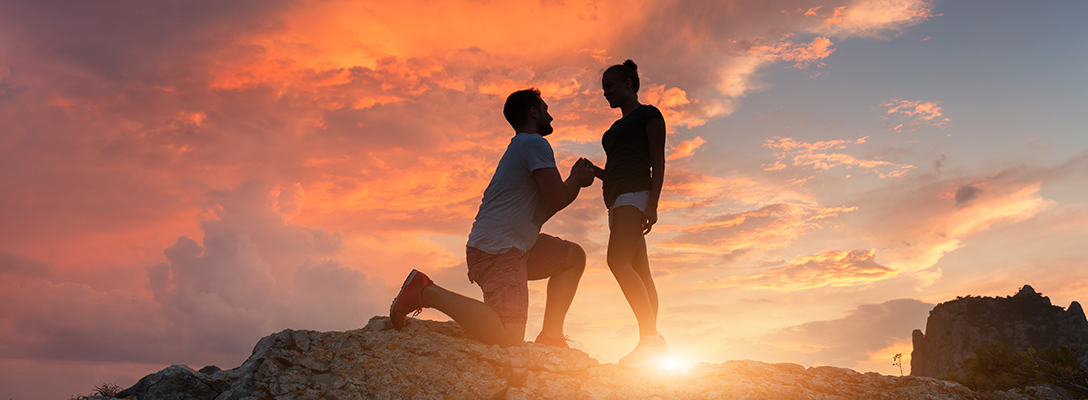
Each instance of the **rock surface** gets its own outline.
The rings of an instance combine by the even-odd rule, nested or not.
[[[958,384],[924,377],[879,375],[832,367],[805,367],[795,364],[771,364],[754,361],[731,361],[720,364],[702,363],[683,375],[677,370],[628,369],[611,364],[601,364],[581,351],[533,344],[510,348],[489,346],[470,338],[456,323],[412,320],[403,331],[391,330],[386,317],[374,317],[364,329],[342,332],[286,330],[264,338],[257,344],[251,357],[236,369],[203,368],[199,373],[185,366],[173,366],[146,377],[120,395],[141,400],[180,399],[235,400],[247,399],[666,399],[1000,399],[1015,400],[1033,398],[1026,394],[1004,393],[982,396]]]
[[[1082,349],[1081,363],[1088,363],[1088,321],[1079,303],[1075,301],[1066,309],[1052,305],[1049,299],[1034,291],[1031,286],[1025,285],[1016,295],[1007,297],[963,297],[936,305],[928,317],[925,333],[919,330],[913,330],[913,350],[911,360],[911,375],[931,377],[947,376],[953,372],[964,373],[959,367],[964,358],[974,356],[975,349],[986,344],[1004,343],[1017,352],[1029,349],[1057,348],[1061,344]]]

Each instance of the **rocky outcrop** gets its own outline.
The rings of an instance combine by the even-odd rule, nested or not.
[[[911,376],[944,377],[954,372],[963,374],[959,367],[964,359],[974,355],[974,350],[986,344],[1004,343],[1016,351],[1025,351],[1029,348],[1041,349],[1054,348],[1063,345],[1082,349],[1081,363],[1088,363],[1088,321],[1079,303],[1074,301],[1067,309],[1052,305],[1049,299],[1034,291],[1031,286],[1025,285],[1016,295],[1007,297],[963,297],[935,306],[928,317],[925,333],[919,330],[913,330],[913,349],[911,361]]]
[[[237,368],[223,371],[211,367],[196,371],[184,366],[173,366],[146,377],[120,395],[139,400],[180,399],[232,400],[281,399],[748,399],[969,399],[992,398],[1009,400],[1047,397],[1040,394],[999,393],[983,397],[958,384],[924,377],[879,375],[832,367],[805,367],[795,364],[771,364],[754,361],[731,361],[720,364],[703,363],[683,375],[677,370],[628,369],[611,364],[602,364],[580,351],[533,344],[509,348],[485,345],[471,338],[455,323],[412,320],[404,330],[391,330],[386,317],[374,317],[365,328],[346,332],[326,332],[287,330],[265,337],[257,344],[251,357]]]

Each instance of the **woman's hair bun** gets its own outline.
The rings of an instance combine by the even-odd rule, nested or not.
[[[628,59],[622,64],[625,66],[629,68],[633,71],[637,71],[637,66],[632,60]]]

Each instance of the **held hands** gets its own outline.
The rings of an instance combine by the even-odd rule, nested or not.
[[[570,176],[578,183],[580,187],[587,187],[593,184],[594,176],[594,171],[592,162],[584,158],[579,158],[572,166]]]
[[[580,158],[572,165],[570,177],[576,181],[582,187],[587,187],[592,185],[594,178],[598,172],[599,168],[594,165],[590,160],[584,158]],[[643,232],[644,235],[650,233],[654,224],[658,221],[657,209],[656,205],[651,205],[644,211]]]

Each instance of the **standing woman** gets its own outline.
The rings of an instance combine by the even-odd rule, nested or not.
[[[637,319],[640,332],[640,341],[633,351],[618,361],[621,366],[643,366],[658,362],[670,354],[666,341],[657,331],[658,296],[649,266],[645,236],[657,221],[657,209],[664,178],[665,121],[660,111],[654,106],[641,104],[638,99],[639,80],[636,63],[627,59],[623,64],[612,65],[602,75],[603,94],[611,108],[619,108],[623,114],[603,135],[602,142],[607,158],[605,169],[595,167],[596,176],[603,181],[604,199],[609,211],[610,234],[607,251],[607,263]]]

